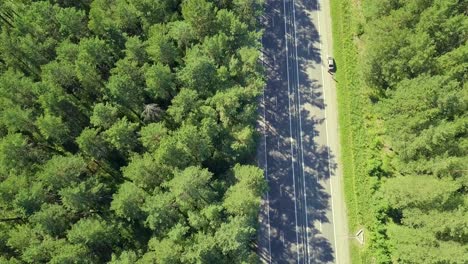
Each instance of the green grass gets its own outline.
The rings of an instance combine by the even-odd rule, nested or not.
[[[354,233],[362,227],[365,231],[365,246],[360,246],[356,241],[351,243],[351,255],[352,263],[374,263],[375,259],[371,250],[376,239],[373,231],[378,224],[373,204],[374,200],[373,191],[376,181],[375,177],[370,177],[368,171],[370,161],[375,155],[379,155],[374,146],[377,141],[376,124],[372,112],[372,106],[368,97],[369,91],[364,82],[360,70],[360,54],[358,48],[359,41],[356,35],[359,23],[360,11],[353,0],[331,0],[331,14],[332,18],[334,54],[337,65],[337,71],[336,76],[337,84],[340,130],[341,153],[343,168],[345,196],[348,213],[348,223],[350,232]]]

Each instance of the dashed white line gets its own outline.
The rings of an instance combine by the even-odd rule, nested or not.
[[[267,191],[267,211],[268,231],[268,237],[269,257],[269,263],[271,263],[271,239],[270,220],[270,208],[269,191]],[[266,125],[265,123],[264,128],[264,144],[265,168],[265,177],[268,185],[268,169],[267,154]],[[266,113],[265,108],[266,106],[264,102],[264,119],[266,123]],[[263,98],[265,98],[265,95],[263,95]]]
[[[265,178],[267,182],[267,186],[268,184],[268,172],[267,151],[267,137],[266,112],[266,107],[265,92],[265,88],[264,86],[263,93],[263,105],[264,125],[264,155],[265,165],[264,163],[265,169]],[[270,219],[270,209],[269,202],[270,204],[269,196],[269,192],[268,190],[266,194],[267,198],[267,211],[268,231],[268,242],[269,252],[268,250],[269,258],[269,263],[271,264],[271,240]],[[262,63],[263,61],[263,51],[262,53]],[[262,48],[263,46],[263,38],[262,40]]]

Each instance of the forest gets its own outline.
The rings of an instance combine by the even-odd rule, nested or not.
[[[262,170],[252,164],[256,149],[256,135],[257,98],[262,92],[264,79],[259,57],[261,31],[257,29],[257,18],[261,13],[261,0],[131,0],[1,0],[0,8],[0,263],[141,263],[254,263],[258,260],[254,250],[258,212],[262,195],[266,188]]]
[[[355,49],[355,53],[342,49],[345,64],[354,65],[339,81],[348,82],[349,86],[342,85],[339,89],[353,89],[342,93],[363,98],[358,105],[358,99],[351,98],[349,119],[357,121],[348,127],[355,133],[349,137],[354,145],[348,152],[355,154],[354,164],[348,175],[354,175],[355,182],[349,181],[349,198],[348,209],[357,216],[352,225],[355,229],[363,226],[368,230],[367,245],[361,249],[361,256],[353,258],[363,263],[421,263],[428,264],[467,263],[468,257],[468,83],[468,0],[365,0],[359,1],[335,0],[337,12],[347,13],[348,25],[334,31],[349,37],[338,44]]]

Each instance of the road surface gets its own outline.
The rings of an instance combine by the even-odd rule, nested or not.
[[[261,260],[265,263],[350,263],[346,214],[342,192],[341,168],[339,164],[339,143],[335,85],[332,76],[327,71],[326,58],[332,51],[330,13],[328,0],[266,0],[265,13],[263,20],[265,31],[262,41],[263,45],[262,58],[267,74],[267,83],[260,108],[261,118],[258,124],[263,136],[258,153],[259,164],[263,169],[270,188],[263,201],[259,219],[260,223],[258,249]]]

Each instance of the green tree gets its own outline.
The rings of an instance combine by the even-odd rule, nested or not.
[[[231,172],[236,180],[235,184],[229,188],[225,195],[223,204],[226,210],[233,215],[238,215],[250,217],[251,220],[256,216],[261,200],[261,194],[265,191],[267,187],[262,170],[256,167],[248,165],[241,165],[237,164],[232,170]]]
[[[246,46],[252,46],[256,45],[257,41],[260,36],[256,33],[248,30],[248,25],[240,21],[239,17],[235,13],[227,9],[223,9],[217,12],[216,19],[216,23],[219,29],[220,33],[224,33],[228,38],[228,43],[232,51],[234,51],[241,47]]]
[[[87,248],[82,244],[66,244],[61,247],[54,255],[50,261],[51,264],[74,263],[84,263],[82,264],[94,263],[97,261],[95,257],[92,256]]]
[[[163,193],[155,190],[155,193],[147,198],[145,202],[144,209],[148,216],[145,221],[145,225],[154,232],[158,238],[162,238],[168,231],[172,226],[181,221],[183,221],[183,216],[178,209],[174,204],[174,195],[170,193]]]
[[[220,225],[224,220],[223,215],[224,217],[224,209],[222,205],[213,204],[215,205],[210,205],[206,207],[199,211],[189,211],[187,215],[188,215],[188,222],[191,227],[197,230],[203,231],[204,230],[214,230],[218,229]]]
[[[393,254],[395,261],[406,263],[464,263],[467,248],[466,245],[461,245],[448,241],[438,240],[430,234],[427,230],[415,228],[410,228],[393,224],[390,224],[388,232],[391,239],[392,239],[390,243],[394,248]]]
[[[265,0],[233,0],[232,5],[233,3],[233,10],[235,11],[239,18],[243,19],[243,21],[252,27],[253,27],[258,24],[257,23],[257,19],[261,14],[262,16],[262,9],[260,8],[263,4]]]
[[[62,144],[70,139],[70,133],[68,128],[66,124],[62,121],[61,117],[54,116],[50,115],[44,115],[40,117],[36,120],[37,126],[41,133],[45,138],[45,139],[50,140],[58,144]]]
[[[81,244],[86,246],[90,250],[102,258],[110,257],[111,248],[118,240],[118,235],[115,231],[114,227],[109,223],[102,219],[93,217],[91,218],[84,218],[75,223],[67,233],[67,237],[70,242],[74,244]]]
[[[223,255],[215,238],[213,235],[200,232],[196,233],[190,241],[187,247],[187,252],[184,256],[184,260],[191,263],[223,263],[231,261],[224,256]]]
[[[9,134],[0,139],[0,173],[3,175],[7,175],[11,172],[21,171],[28,170],[32,164],[36,161],[33,149],[31,147],[28,143],[25,137],[20,134],[16,133],[17,134]]]
[[[64,188],[60,189],[59,194],[64,207],[73,212],[82,214],[86,215],[100,210],[104,207],[108,206],[107,204],[110,197],[109,192],[110,194],[109,186],[107,186],[103,183],[94,178],[90,178],[84,181],[83,181],[78,184],[71,185]]]
[[[228,44],[228,37],[224,33],[220,33],[206,38],[205,39],[202,44],[202,49],[204,53],[218,65],[225,65],[227,60],[231,54],[230,55],[231,50]]]
[[[70,41],[71,40],[64,40],[57,46],[56,50],[57,56],[57,60],[63,62],[74,63],[77,59],[80,52],[80,47],[78,42],[78,44]]]
[[[146,49],[147,43],[142,41],[138,36],[132,36],[127,38],[127,40],[125,44],[125,55],[130,61],[134,61],[138,62],[139,65],[143,65],[147,60],[148,62],[148,55],[146,51]]]
[[[221,224],[221,227],[217,231],[215,235],[215,239],[221,250],[223,254],[233,261],[237,263],[247,262],[250,256],[249,241],[255,240],[256,233],[255,229],[251,223],[252,221],[244,217],[238,216],[229,219],[226,223]]]
[[[120,186],[118,190],[113,196],[113,200],[110,207],[111,210],[115,211],[116,215],[129,221],[136,221],[138,222],[146,218],[146,217],[142,208],[146,197],[146,193],[141,189],[134,184],[129,182],[125,182]]]
[[[179,1],[175,0],[159,1],[156,2],[151,0],[135,0],[130,3],[140,12],[140,16],[144,27],[146,29],[155,24],[165,22],[171,20],[175,16],[174,13],[177,9]]]
[[[91,2],[89,14],[89,21],[88,26],[92,32],[98,35],[105,36],[112,36],[117,32],[126,32],[132,34],[136,34],[140,32],[139,25],[139,12],[134,6],[126,1],[119,0],[110,2],[105,0],[95,0]]]
[[[43,66],[41,76],[42,80],[50,86],[56,86],[56,88],[60,88],[65,93],[73,96],[75,100],[80,101],[81,98],[85,98],[87,99],[93,95],[86,90],[81,88],[79,80],[75,69],[75,65],[71,62],[64,60],[59,61],[55,60]]]
[[[113,105],[109,103],[96,103],[98,104],[94,105],[93,111],[93,115],[90,117],[90,121],[94,126],[104,128],[102,129],[107,129],[111,127],[118,119],[119,113],[118,108]]]
[[[123,175],[129,179],[137,186],[146,190],[151,190],[160,185],[164,180],[168,178],[170,172],[168,172],[161,165],[156,162],[152,156],[147,153],[141,156],[133,156],[128,166],[122,169]]]
[[[112,256],[112,260],[108,263],[111,264],[132,264],[137,263],[138,259],[139,259],[137,255],[134,251],[124,251],[118,256],[113,254]]]
[[[56,17],[57,20],[60,25],[60,29],[59,30],[63,38],[71,38],[75,40],[79,40],[80,38],[85,36],[88,32],[86,23],[87,21],[86,14],[84,10],[80,10],[73,7],[69,8],[59,8]]]
[[[0,35],[0,49],[3,61],[14,69],[26,72],[29,75],[37,76],[41,65],[45,64],[54,57],[54,50],[58,42],[59,35],[57,30],[60,26],[55,18],[58,9],[50,3],[45,1],[28,3],[16,3],[14,6],[14,19],[11,20],[11,27],[2,27],[2,31]]]
[[[28,263],[49,262],[52,256],[58,251],[59,251],[62,246],[64,246],[65,242],[64,240],[57,240],[49,236],[45,236],[41,241],[36,241],[22,252],[21,258]]]
[[[168,114],[172,117],[175,122],[180,124],[183,120],[190,119],[189,116],[193,113],[197,111],[201,103],[199,100],[199,97],[197,91],[188,89],[182,89],[173,99],[171,104],[167,111]]]
[[[143,258],[143,260],[148,261],[153,261],[159,263],[165,264],[176,263],[182,263],[181,258],[182,253],[183,255],[183,246],[177,243],[178,242],[168,238],[160,240],[153,239],[149,241],[149,247],[151,250]]]
[[[204,55],[200,54],[199,50],[195,48],[195,49],[188,51],[185,60],[186,65],[178,72],[177,77],[182,84],[184,88],[186,88],[198,91],[199,94],[204,97],[210,96],[216,88],[218,82],[216,76],[216,67],[213,61]]]
[[[80,182],[87,172],[86,165],[85,161],[81,157],[77,156],[54,156],[43,165],[41,171],[37,175],[38,179],[42,182],[51,190],[56,191],[71,184]]]
[[[254,91],[250,91],[242,87],[237,86],[229,89],[225,91],[217,92],[209,101],[211,106],[218,112],[219,118],[222,123],[225,127],[231,127],[235,124],[242,122],[249,123],[255,118],[255,105],[250,103],[252,99],[255,95]]]
[[[0,95],[2,104],[0,109],[5,109],[9,106],[14,105],[21,106],[25,108],[29,108],[33,107],[35,102],[37,98],[35,94],[31,92],[31,88],[34,87],[34,82],[29,78],[19,71],[17,71],[10,69],[0,74]]]
[[[199,167],[189,167],[184,170],[175,173],[174,178],[165,184],[175,196],[175,201],[183,211],[199,209],[211,203],[216,196],[210,181],[213,175],[207,169],[203,169]]]
[[[123,118],[115,122],[110,128],[103,132],[103,138],[107,141],[118,150],[125,154],[127,154],[135,148],[137,142],[137,138],[136,131],[138,124],[129,122],[125,116]]]
[[[392,96],[384,102],[381,109],[385,117],[388,133],[392,140],[392,145],[399,154],[398,158],[404,163],[414,160],[432,159],[436,156],[443,155],[447,152],[454,156],[463,156],[467,153],[459,147],[463,146],[458,139],[467,134],[464,113],[467,105],[463,101],[463,91],[457,81],[449,81],[443,76],[422,76],[417,78],[400,82],[395,91],[388,93]],[[404,170],[405,164],[398,169]]]
[[[111,72],[112,76],[110,77],[106,87],[112,99],[132,112],[137,119],[141,108],[143,108],[144,100],[143,94],[144,90],[144,79],[142,70],[137,64],[137,63],[128,59],[118,60],[115,68]]]
[[[149,37],[147,43],[146,51],[154,63],[160,63],[168,65],[172,65],[177,59],[177,50],[173,42],[172,42],[167,34],[167,30],[165,26],[160,24],[156,24],[150,28]]]
[[[382,190],[387,200],[392,207],[399,209],[410,207],[416,207],[426,209],[442,206],[452,198],[452,194],[458,190],[461,186],[458,182],[448,179],[440,179],[428,176],[405,176],[403,177],[396,177],[387,180]],[[418,186],[416,191],[413,186]]]
[[[184,19],[190,26],[195,33],[195,36],[199,39],[205,39],[203,38],[210,35],[216,30],[215,23],[215,16],[217,11],[213,4],[204,0],[187,0],[182,3],[182,15]]]
[[[102,135],[96,129],[90,128],[85,128],[82,132],[76,139],[81,151],[85,154],[98,160],[106,158],[109,153],[110,149],[107,143],[104,139]]]
[[[239,131],[234,131],[234,137],[235,141],[230,145],[234,153],[236,158],[241,161],[249,159],[255,152],[255,139],[256,132],[253,127],[248,126],[243,128]]]
[[[211,139],[205,134],[204,134],[195,127],[190,125],[183,126],[172,135],[162,139],[159,147],[155,154],[156,161],[160,162],[162,164],[181,169],[191,165],[199,165],[211,156],[213,149]]]
[[[107,75],[113,62],[113,58],[111,50],[108,44],[104,40],[97,38],[82,38],[79,44],[77,58],[75,62],[75,70],[78,78],[83,88],[87,90],[90,95],[94,97],[97,96],[104,82],[103,76]]]
[[[45,204],[41,206],[41,210],[32,215],[30,222],[36,225],[36,230],[40,230],[46,234],[53,237],[62,236],[65,231],[70,227],[71,216],[63,206],[56,204]]]
[[[194,42],[196,39],[195,35],[192,31],[189,24],[184,20],[180,20],[176,21],[173,21],[167,24],[168,26],[168,35],[177,42],[177,47],[183,51],[188,47],[190,46],[189,44]]]
[[[12,200],[13,213],[18,216],[23,217],[27,217],[31,215],[35,212],[39,210],[42,204],[45,203],[48,197],[44,190],[44,186],[42,184],[35,182],[31,183],[23,183],[23,188],[19,189],[16,194],[13,201]]]
[[[3,126],[11,133],[21,132],[26,133],[30,135],[34,135],[37,129],[33,121],[34,117],[33,116],[33,111],[30,109],[23,109],[17,105],[10,105],[6,103],[4,105],[5,109],[1,111],[0,121]]]
[[[22,224],[14,227],[9,231],[9,238],[7,242],[8,246],[19,251],[23,251],[32,244],[38,242],[39,240],[39,234],[30,226],[26,224]]]
[[[147,68],[145,73],[146,83],[146,91],[155,99],[162,99],[167,100],[175,96],[176,92],[175,81],[174,75],[171,71],[169,67],[159,63]]]
[[[169,131],[163,123],[159,122],[157,123],[151,123],[141,128],[140,133],[140,140],[144,147],[148,149],[151,153],[152,152],[156,151],[160,144],[161,140],[169,134]]]

